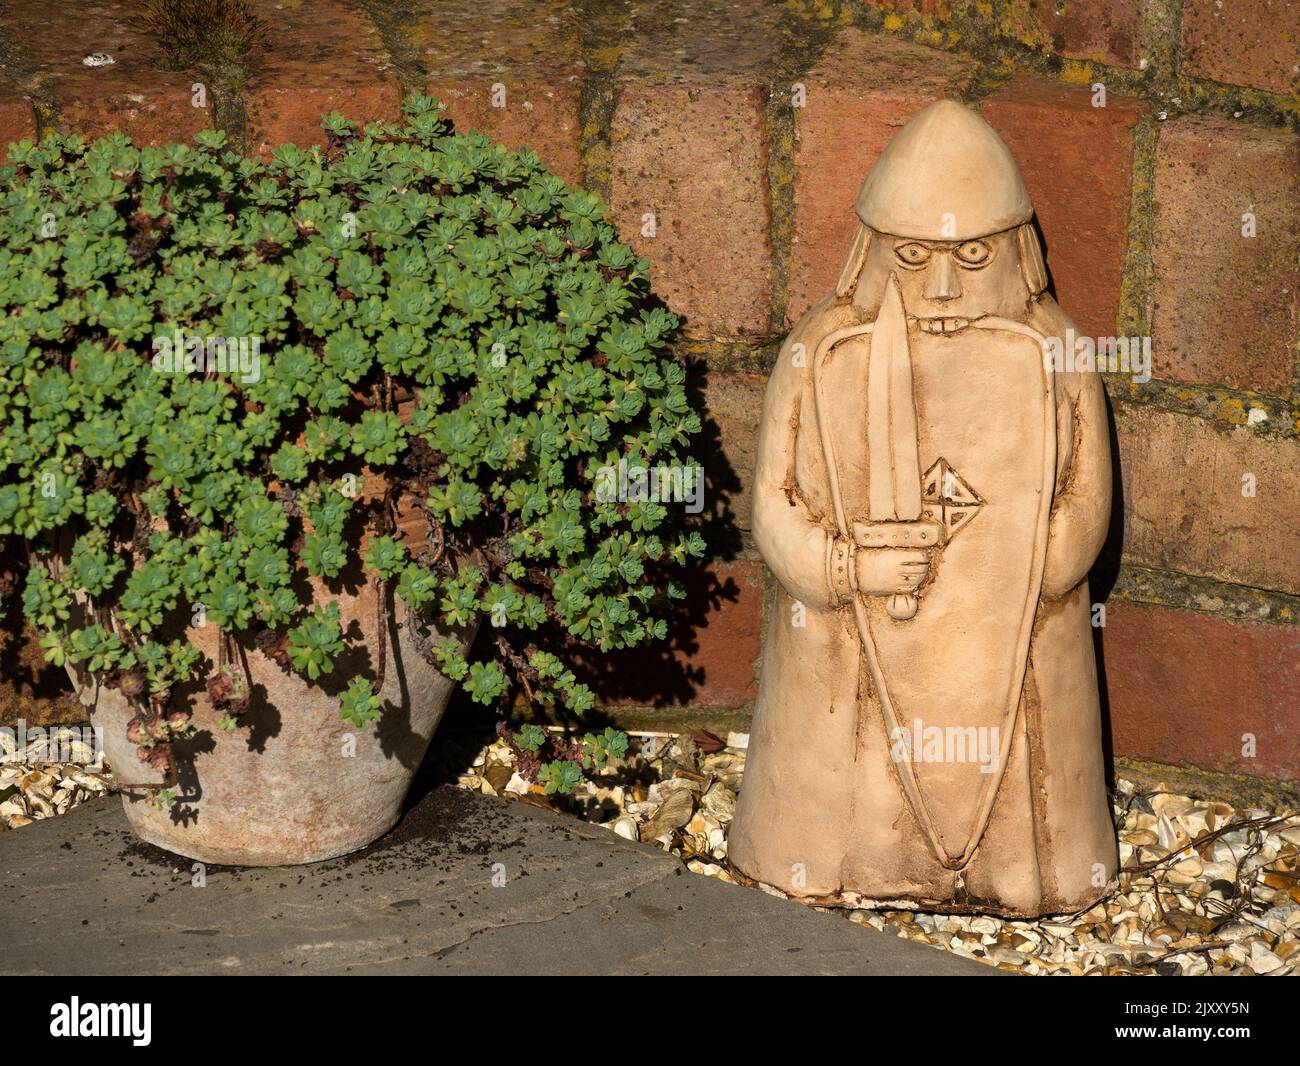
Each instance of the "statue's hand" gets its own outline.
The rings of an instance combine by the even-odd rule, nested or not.
[[[855,554],[855,561],[858,593],[870,596],[885,596],[915,592],[926,578],[930,564],[929,554],[925,550],[908,548],[859,548]]]

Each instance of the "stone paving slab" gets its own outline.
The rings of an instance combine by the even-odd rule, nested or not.
[[[206,886],[196,888],[191,863],[134,839],[116,796],[94,801],[73,812],[0,835],[0,973],[101,975],[177,973],[590,974],[997,974],[998,970],[751,890],[691,874],[663,852],[552,812],[443,786],[425,794],[392,833],[361,853],[309,866],[264,869],[206,868]]]

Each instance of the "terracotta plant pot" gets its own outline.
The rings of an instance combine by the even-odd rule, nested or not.
[[[333,672],[311,684],[246,643],[237,645],[234,668],[247,679],[253,699],[236,732],[222,732],[217,725],[220,714],[201,690],[192,694],[194,739],[174,743],[178,775],[171,810],[149,803],[147,791],[123,793],[126,815],[142,840],[205,863],[253,866],[313,863],[358,850],[387,832],[398,820],[413,777],[456,685],[429,663],[418,647],[445,635],[412,621],[402,601],[390,598],[386,663],[378,720],[360,729],[339,717],[339,694],[355,673],[376,677],[378,649],[375,588],[367,583],[357,594],[337,597],[349,651],[336,662]],[[117,780],[153,784],[163,777],[138,759],[136,745],[127,738],[127,723],[135,712],[119,690],[103,687],[70,671],[94,726],[103,728],[104,751]],[[209,625],[185,633],[214,662],[217,654],[218,627]],[[473,632],[454,635],[467,646]]]

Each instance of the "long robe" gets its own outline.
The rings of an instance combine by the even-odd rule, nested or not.
[[[869,461],[864,403],[870,334],[832,346],[825,360],[813,358],[820,340],[860,319],[850,304],[829,298],[802,319],[783,346],[765,396],[754,489],[754,537],[779,586],[766,638],[747,769],[728,851],[741,873],[797,896],[900,902],[934,909],[1030,915],[1075,911],[1103,894],[1117,866],[1116,843],[1105,790],[1097,678],[1086,576],[1107,533],[1111,484],[1109,437],[1102,383],[1096,374],[1056,371],[1048,381],[1033,340],[969,329],[955,338],[921,338],[913,365],[922,471],[942,458],[978,504],[936,557],[914,621],[891,623],[879,598],[868,598],[874,651],[898,726],[919,737],[924,722],[979,727],[1005,750],[1001,760],[925,760],[920,750],[899,753],[899,736],[889,729],[854,613],[835,593],[828,559],[838,532],[818,415],[828,423],[845,510],[864,519]],[[1025,323],[1039,334],[1064,336],[1071,323],[1048,296],[1029,306]],[[905,774],[914,775],[926,812],[909,795]],[[814,367],[821,377],[822,411],[815,406]],[[1034,502],[1036,492],[1047,492],[1051,508]]]

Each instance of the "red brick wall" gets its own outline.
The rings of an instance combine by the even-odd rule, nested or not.
[[[1300,568],[1300,403],[1297,352],[1300,0],[1149,0],[859,0],[734,1],[652,0],[621,6],[590,0],[293,0],[261,6],[268,44],[247,57],[241,77],[218,83],[206,110],[190,106],[202,69],[165,69],[163,45],[140,19],[141,3],[27,1],[0,12],[0,136],[7,142],[52,126],[95,134],[116,128],[152,143],[220,124],[250,152],[317,137],[316,115],[333,107],[364,118],[394,115],[402,90],[435,91],[459,123],[535,149],[552,168],[606,197],[625,238],[653,262],[657,290],[687,321],[682,349],[699,360],[698,390],[710,413],[700,457],[709,472],[713,573],[700,582],[691,630],[676,635],[671,651],[603,677],[609,699],[697,708],[702,719],[753,704],[767,578],[748,530],[754,437],[766,374],[785,330],[832,285],[852,230],[856,187],[895,129],[931,100],[955,95],[976,106],[1012,146],[1035,201],[1060,302],[1086,333],[1152,336],[1154,380],[1108,379],[1120,466],[1115,532],[1094,584],[1109,606],[1100,639],[1114,753],[1284,778],[1300,778]],[[87,67],[80,60],[93,51],[113,54],[113,66]]]

